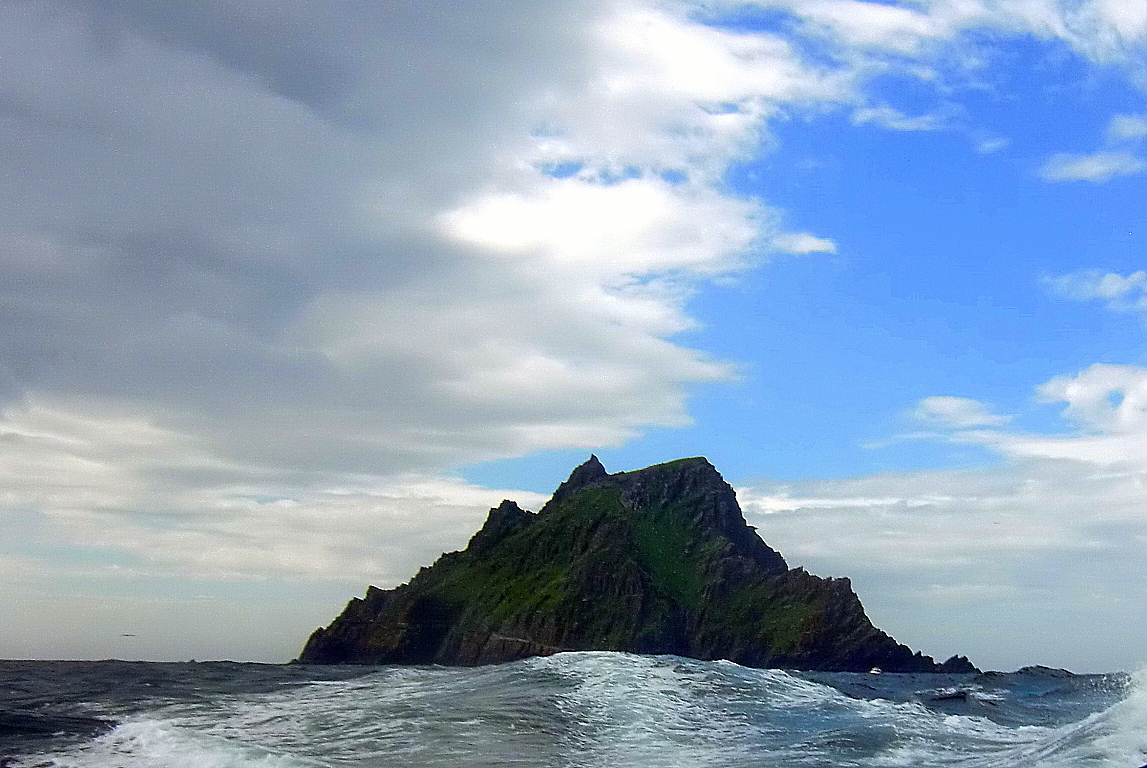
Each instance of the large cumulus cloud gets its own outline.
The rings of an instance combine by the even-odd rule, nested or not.
[[[601,2],[440,4],[56,2],[28,0],[0,8],[2,159],[0,382],[5,518],[12,526],[3,568],[17,602],[69,572],[141,584],[149,578],[393,580],[450,544],[460,545],[498,495],[442,476],[460,464],[547,448],[618,443],[653,425],[685,424],[688,386],[731,377],[732,366],[672,341],[692,323],[684,307],[695,281],[745,267],[783,233],[776,213],[722,190],[720,176],[729,160],[751,150],[773,101],[835,98],[840,86],[805,66],[780,39],[742,37],[702,27],[676,12]],[[685,71],[671,46],[687,44],[696,67]]]
[[[845,1],[760,3],[792,21],[769,33],[714,23],[722,9],[620,0],[442,3],[316,3],[15,0],[0,7],[0,170],[6,197],[0,212],[0,433],[5,515],[13,531],[0,572],[19,588],[86,563],[84,574],[184,577],[390,579],[441,549],[437,531],[468,531],[496,494],[448,478],[459,465],[549,448],[617,444],[652,426],[686,424],[690,387],[736,376],[736,367],[676,341],[693,324],[687,302],[697,283],[749,267],[775,251],[833,252],[831,233],[790,232],[780,211],[730,192],[723,179],[729,165],[760,150],[769,118],[804,109],[847,108],[892,126],[937,127],[929,115],[901,119],[864,90],[867,79],[896,68],[930,82],[943,64],[972,54],[960,35],[978,27],[1060,39],[1094,61],[1125,63],[1134,76],[1146,21],[1120,3],[924,3],[912,9]],[[417,508],[428,517],[395,522]]]

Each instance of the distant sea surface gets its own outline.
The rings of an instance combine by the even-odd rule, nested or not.
[[[1147,678],[1123,674],[1076,676],[1039,667],[1009,674],[937,675],[802,673],[744,668],[731,663],[586,651],[478,668],[410,667],[327,667],[228,663],[56,662],[0,661],[0,765],[16,768],[495,768],[822,768],[896,766],[983,768],[1137,768],[1147,762]]]

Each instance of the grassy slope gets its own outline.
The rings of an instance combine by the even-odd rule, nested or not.
[[[566,630],[564,637],[546,638],[577,647],[682,651],[681,632],[695,630],[700,615],[725,638],[736,637],[782,654],[792,652],[802,635],[811,630],[824,605],[815,595],[797,596],[778,594],[779,580],[765,574],[710,605],[705,604],[706,584],[702,575],[715,571],[715,562],[728,548],[728,541],[714,532],[697,530],[688,516],[695,499],[682,498],[667,506],[630,510],[622,504],[622,483],[608,481],[583,488],[550,506],[525,527],[481,554],[461,553],[445,568],[428,571],[417,589],[454,607],[465,625],[508,635],[536,628],[536,614],[556,615]],[[677,469],[676,462],[643,471],[652,483]]]
[[[775,573],[762,568],[715,525],[698,517],[713,510],[720,493],[732,494],[707,462],[688,458],[635,472],[607,476],[561,495],[517,529],[479,549],[447,554],[408,584],[393,591],[384,610],[373,617],[364,655],[379,661],[415,662],[455,660],[467,642],[479,644],[466,651],[479,661],[498,660],[483,657],[482,645],[492,637],[526,638],[540,647],[626,650],[731,659],[755,665],[806,665],[805,659],[838,654],[838,638],[869,638],[876,633],[846,586],[856,608],[841,598],[842,587],[801,572]],[[349,623],[338,631],[353,644],[356,630]],[[649,502],[635,509],[626,505],[636,494]]]

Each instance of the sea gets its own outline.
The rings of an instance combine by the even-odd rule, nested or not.
[[[0,765],[8,768],[822,768],[897,766],[984,768],[1138,768],[1147,762],[1147,674],[1078,675],[1037,666],[1015,672],[959,675],[797,672],[748,668],[727,662],[607,652],[573,652],[477,668],[418,666],[335,667],[214,662],[194,663],[0,661]]]

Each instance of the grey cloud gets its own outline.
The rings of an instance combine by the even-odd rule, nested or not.
[[[352,87],[355,74],[353,65],[332,48],[322,46],[312,33],[314,18],[290,18],[291,4],[257,6],[214,2],[176,3],[140,0],[64,0],[61,5],[81,10],[88,18],[93,46],[105,56],[114,56],[126,32],[138,34],[168,46],[211,55],[225,66],[257,76],[272,91],[322,112],[338,102]],[[317,9],[334,19],[355,15],[362,4],[324,3]]]
[[[753,228],[756,209],[715,206],[729,221],[690,220],[688,200],[668,209],[681,231],[628,234],[641,252],[672,251],[677,236],[699,260],[672,264],[684,282],[663,294],[630,294],[591,271],[628,254],[573,253],[572,265],[543,252],[492,249],[443,234],[440,216],[490,192],[522,193],[537,124],[569,108],[585,123],[570,145],[620,164],[666,151],[675,159],[701,157],[699,179],[748,147],[709,146],[708,117],[692,100],[707,94],[681,91],[659,58],[674,51],[607,51],[597,37],[608,3],[595,1],[313,3],[204,0],[20,0],[0,5],[0,185],[0,407],[0,472],[7,505],[44,514],[59,542],[86,542],[146,558],[169,578],[217,572],[244,578],[395,577],[468,534],[489,500],[465,487],[445,500],[398,482],[404,477],[544,448],[618,443],[653,425],[684,424],[689,385],[729,376],[729,368],[675,342],[691,280],[731,268],[720,239],[698,237],[697,229]],[[803,102],[842,99],[839,89],[767,45],[751,65],[707,28],[703,46],[719,65],[707,75],[744,77],[730,92],[751,100],[771,72],[786,84],[767,98]],[[601,96],[609,65],[638,82],[648,73],[653,91],[625,99]],[[33,574],[76,566],[62,556],[39,571],[0,560],[0,573]],[[610,265],[619,277],[646,276],[644,263]],[[671,32],[689,35],[688,21],[658,17]],[[744,124],[743,137],[754,144],[761,126]]]

